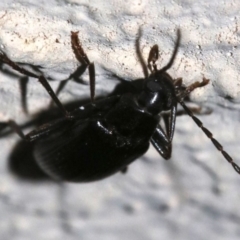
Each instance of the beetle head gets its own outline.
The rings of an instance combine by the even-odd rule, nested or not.
[[[176,56],[180,43],[181,34],[179,28],[177,31],[177,40],[172,55],[168,64],[159,70],[157,68],[156,63],[159,54],[158,49],[158,45],[154,45],[151,49],[149,53],[148,61],[148,65],[144,64],[144,62],[141,57],[140,59],[142,63],[146,79],[144,83],[143,89],[137,98],[138,104],[146,111],[152,114],[158,114],[162,111],[166,111],[171,110],[174,105],[176,105],[177,99],[173,82],[174,82],[170,76],[166,71],[172,66]],[[151,73],[149,77],[148,75],[147,66]],[[138,46],[139,42],[137,45]]]
[[[138,95],[138,104],[142,107],[148,112],[152,114],[158,114],[162,111],[166,111],[171,110],[172,106],[176,103],[176,95],[175,90],[172,79],[171,78],[166,72],[162,72],[158,71],[149,76],[149,78],[145,81],[142,92]]]

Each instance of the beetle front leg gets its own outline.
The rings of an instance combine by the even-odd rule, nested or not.
[[[169,138],[165,133],[161,126],[159,124],[156,129],[150,140],[152,144],[154,147],[163,158],[167,160],[171,157],[171,153],[172,149],[171,142],[169,139]]]
[[[197,81],[186,87],[184,87],[181,85],[177,86],[177,88],[182,88],[180,92],[178,89],[177,89],[176,89],[179,101],[181,102],[185,98],[194,90],[197,88],[203,87],[204,86],[208,84],[209,83],[209,79],[207,79],[204,77],[203,76],[203,80],[200,82]],[[179,84],[179,81],[178,82]],[[181,83],[182,85],[182,82]]]
[[[166,134],[160,124],[158,124],[154,133],[152,136],[151,140],[150,140],[152,144],[162,157],[167,160],[171,157],[172,147],[172,141],[175,129],[175,125],[177,110],[177,104],[174,104],[171,110],[170,115],[164,115],[162,116],[164,121],[166,132]]]
[[[170,142],[172,141],[175,129],[176,116],[177,112],[177,104],[178,103],[174,104],[171,110],[169,118],[169,120],[167,116],[164,116],[164,120],[167,131],[167,134]]]

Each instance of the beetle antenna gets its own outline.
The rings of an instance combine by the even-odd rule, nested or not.
[[[135,42],[135,48],[137,56],[142,68],[143,72],[145,78],[148,78],[148,69],[145,61],[142,55],[140,47],[140,39],[142,36],[142,30],[143,29],[139,28],[138,33],[138,35]]]
[[[223,146],[214,138],[212,133],[206,128],[204,127],[202,122],[195,116],[194,115],[192,111],[186,106],[184,102],[180,100],[179,102],[182,106],[186,112],[193,120],[198,126],[198,127],[202,129],[202,130],[205,134],[212,142],[217,149],[221,152],[224,157],[233,167],[235,171],[239,174],[240,174],[240,168],[233,160],[228,154],[228,153],[224,151]]]
[[[168,70],[170,68],[171,68],[172,65],[174,61],[178,50],[180,45],[181,35],[180,29],[177,29],[177,40],[175,44],[174,50],[171,58],[169,62],[166,66],[159,70],[159,71],[164,72]]]

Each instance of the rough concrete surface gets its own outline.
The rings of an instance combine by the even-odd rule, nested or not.
[[[116,1],[47,0],[37,1],[24,0],[15,1],[9,0],[0,2],[0,47],[11,59],[28,67],[34,66],[50,80],[50,84],[56,89],[60,81],[67,78],[79,65],[71,49],[70,38],[70,31],[78,31],[81,42],[90,59],[96,63],[96,96],[105,96],[112,91],[120,77],[130,81],[142,77],[143,73],[135,53],[134,45],[140,26],[142,30],[141,47],[144,58],[147,58],[150,47],[157,43],[160,49],[159,67],[166,64],[171,55],[176,37],[176,30],[180,27],[182,35],[181,46],[173,67],[168,71],[173,78],[182,77],[186,85],[205,77],[211,80],[208,86],[194,91],[191,95],[191,99],[212,110],[212,114],[199,117],[239,165],[240,163],[239,151],[240,133],[240,81],[239,77],[240,61],[239,29],[240,21],[240,4],[238,0],[220,1],[146,1]],[[125,175],[119,173],[102,181],[85,184],[56,183],[50,180],[32,179],[25,177],[33,172],[15,148],[19,138],[15,133],[0,139],[0,238],[5,240],[72,239],[93,240],[91,239],[118,240],[122,239],[141,240],[151,239],[202,240],[208,239],[227,240],[240,239],[240,177],[188,116],[177,117],[176,131],[173,142],[173,152],[171,160],[164,161],[152,147],[142,158],[132,164]],[[14,119],[20,124],[24,124],[49,105],[50,98],[36,79],[30,79],[27,86],[28,115],[23,110],[19,82],[21,75],[2,65],[0,76],[0,121]],[[70,81],[60,95],[61,102],[89,97],[89,86]],[[8,169],[13,155],[19,160],[16,169],[25,169],[22,174]],[[27,147],[23,149],[23,156],[28,155]],[[84,73],[83,79],[87,84],[88,76]],[[30,129],[25,128],[23,132],[27,133]]]

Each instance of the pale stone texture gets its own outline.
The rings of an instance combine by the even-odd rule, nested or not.
[[[173,67],[169,71],[173,78],[182,77],[186,85],[199,80],[204,76],[212,81],[206,88],[198,89],[191,95],[191,99],[213,109],[213,114],[200,117],[205,126],[209,128],[231,156],[240,164],[239,150],[240,134],[240,115],[239,111],[240,93],[239,69],[240,59],[239,41],[240,3],[236,0],[222,2],[216,1],[121,1],[52,1],[11,1],[0,2],[0,47],[13,60],[22,63],[36,65],[49,79],[56,80],[49,83],[56,89],[59,81],[65,79],[79,66],[70,47],[70,31],[79,31],[79,36],[85,50],[96,66],[96,96],[103,96],[111,92],[118,81],[112,74],[130,81],[143,76],[141,68],[135,53],[134,44],[139,28],[142,28],[141,48],[146,59],[152,44],[159,44],[160,52],[159,66],[165,65],[170,58],[176,36],[176,29],[180,27],[182,34],[181,47]],[[126,175],[117,174],[105,180],[88,184],[58,184],[50,181],[34,182],[18,179],[8,169],[8,158],[19,138],[13,134],[1,140],[0,183],[0,239],[18,240],[89,239],[119,240],[166,239],[203,240],[207,239],[228,240],[239,239],[240,227],[240,178],[207,138],[188,116],[178,117],[173,144],[173,152],[171,160],[165,162],[152,147],[144,157],[132,164]],[[24,113],[20,102],[19,75],[13,76],[0,72],[0,121],[14,119],[19,123],[23,123],[49,104],[49,96],[35,79],[29,80],[27,97],[30,116]],[[61,102],[89,97],[89,86],[70,82],[60,95]],[[88,83],[88,77],[86,73],[82,78]]]

